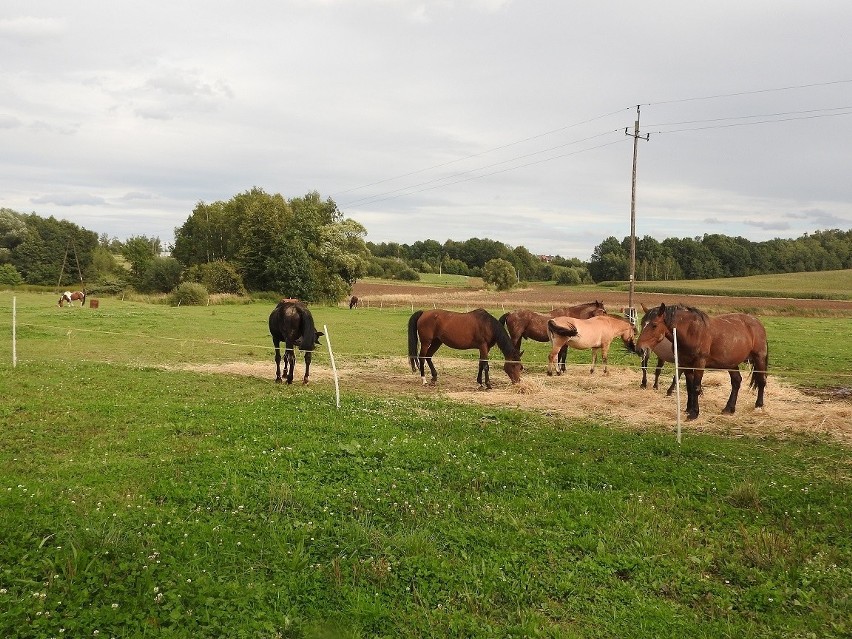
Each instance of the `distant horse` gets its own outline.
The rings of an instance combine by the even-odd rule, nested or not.
[[[349,306],[350,310],[357,307],[360,301],[358,297],[353,295],[350,299]]]
[[[649,349],[644,349],[641,354],[642,380],[640,384],[640,388],[647,388],[647,371],[650,354],[652,352],[657,355],[657,362],[655,370],[653,387],[654,391],[658,389],[658,382],[663,366],[665,362],[674,363],[674,358],[673,343],[667,338],[665,338]],[[643,328],[652,320],[657,316],[658,308],[647,309],[642,303],[641,306],[644,314],[639,325]],[[676,385],[677,379],[674,375],[671,384],[667,390],[666,395],[670,397]]]
[[[73,302],[80,299],[81,306],[85,306],[86,293],[83,291],[77,291],[73,292],[67,291],[60,296],[58,303],[61,308],[63,303],[67,303],[73,306]]]
[[[429,366],[432,375],[431,384],[435,384],[437,380],[437,372],[431,359],[442,343],[454,349],[478,349],[480,354],[477,381],[482,388],[484,378],[485,388],[490,389],[488,354],[490,349],[496,344],[505,357],[504,369],[513,384],[519,382],[522,369],[520,361],[521,354],[513,345],[506,330],[493,316],[481,308],[466,313],[461,313],[444,310],[432,310],[418,311],[411,315],[408,325],[408,353],[412,371],[417,371],[418,365],[423,384],[427,383],[425,375],[425,363]],[[418,340],[420,345],[418,354]]]
[[[303,384],[308,383],[310,365],[313,351],[323,333],[316,330],[313,318],[310,312],[301,302],[289,299],[285,299],[279,302],[269,317],[269,329],[274,345],[276,369],[276,382],[281,383],[285,377],[287,384],[292,384],[295,362],[294,346],[304,352],[305,370]],[[282,377],[280,345],[281,341],[285,342],[284,371]]]
[[[644,326],[634,349],[638,353],[655,345],[665,339],[673,340],[673,332],[676,328],[679,365],[683,370],[686,379],[687,395],[687,420],[697,419],[699,412],[699,398],[704,371],[712,367],[730,372],[731,392],[722,414],[734,414],[737,398],[742,379],[739,367],[740,363],[749,362],[753,367],[750,386],[757,389],[755,408],[762,408],[767,377],[768,361],[768,345],[765,328],[757,318],[743,313],[724,314],[712,317],[697,309],[678,305],[669,307],[662,303],[657,310],[657,316]]]
[[[590,372],[594,373],[598,350],[600,350],[604,368],[604,375],[608,374],[607,366],[610,344],[615,337],[620,337],[631,352],[635,352],[634,346],[635,328],[632,323],[620,317],[609,315],[602,315],[584,319],[562,317],[550,319],[547,324],[549,337],[551,344],[551,351],[548,358],[548,375],[552,375],[557,355],[565,345],[580,349],[592,349],[592,363]],[[557,366],[557,375],[561,373]]]
[[[587,319],[594,316],[607,315],[603,302],[595,301],[587,303],[552,310],[544,315],[528,309],[521,309],[509,312],[501,316],[499,320],[506,328],[516,348],[520,350],[521,342],[524,337],[541,342],[549,342],[547,323],[549,319],[557,317],[571,317],[579,319]],[[567,346],[559,353],[558,364],[560,371],[564,371],[567,354]]]

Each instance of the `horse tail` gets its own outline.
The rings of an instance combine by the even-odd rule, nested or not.
[[[552,342],[552,336],[554,334],[565,337],[573,337],[578,335],[578,331],[575,325],[571,324],[567,326],[562,326],[558,324],[552,319],[548,321],[548,333]]]
[[[761,380],[764,384],[768,375],[769,360],[768,347],[768,343],[766,355],[764,358],[762,371],[756,371],[755,368],[758,364],[752,360],[752,372],[750,376],[750,380],[749,385],[751,389],[755,389],[759,388],[759,383]]]
[[[408,323],[408,350],[409,360],[412,371],[416,372],[418,363],[418,340],[417,324],[424,311],[420,310],[412,314]]]

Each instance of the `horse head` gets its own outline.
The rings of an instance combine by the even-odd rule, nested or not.
[[[645,352],[651,350],[666,338],[671,339],[671,328],[669,325],[674,307],[667,308],[663,302],[658,308],[648,310],[642,318],[642,329],[633,347],[633,351],[637,354],[641,355]]]
[[[523,351],[514,351],[516,352],[508,357],[504,365],[504,370],[513,384],[519,383],[521,379],[521,374],[524,370],[521,362],[521,358],[523,354]]]

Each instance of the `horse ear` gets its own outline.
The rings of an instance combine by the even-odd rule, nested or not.
[[[666,310],[666,308],[665,303],[661,303],[660,307],[659,308],[659,314],[664,314]]]

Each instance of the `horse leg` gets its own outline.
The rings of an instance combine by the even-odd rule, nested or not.
[[[655,377],[653,387],[654,391],[658,389],[658,381],[664,364],[663,360],[658,358],[657,364],[655,370]]]
[[[548,355],[548,362],[547,375],[552,377],[555,368],[557,375],[561,375],[561,371],[558,365],[558,354],[560,350],[553,346],[550,353]]]
[[[762,408],[764,404],[764,391],[767,381],[768,356],[758,360],[758,364],[754,365],[753,366],[752,376],[750,384],[751,388],[757,388],[757,399],[755,404],[755,408]]]
[[[558,355],[557,362],[558,362],[557,367],[560,374],[565,372],[567,367],[566,363],[567,361],[567,356],[569,349],[567,342],[560,350]]]
[[[421,344],[421,349],[419,357],[419,365],[422,383],[426,386],[427,382],[425,376],[425,365],[428,364],[431,374],[431,385],[435,385],[437,381],[438,375],[432,360],[433,355],[437,351],[441,344],[440,340],[434,339],[427,345]]]
[[[671,383],[666,393],[667,396],[671,396],[675,388],[676,388],[678,376],[673,374],[673,378]],[[662,368],[662,365],[659,367]],[[656,389],[656,384],[655,387]]]
[[[737,370],[732,369],[729,373],[731,381],[731,392],[726,405],[722,410],[722,414],[734,414],[739,390],[741,385],[742,377],[741,373]]]
[[[608,376],[608,356],[609,344],[604,343],[601,349],[601,356],[604,366],[603,376]]]
[[[597,358],[597,353],[598,349],[596,348],[592,348],[592,361],[591,365],[590,374],[593,374],[595,370]]]
[[[280,340],[273,340],[274,344],[274,358],[276,366],[276,383],[282,383],[281,368],[281,363]]]
[[[284,372],[287,384],[292,384],[295,365],[295,360],[294,345],[288,341],[285,345],[284,362]]]
[[[701,383],[703,376],[703,369],[697,369],[685,374],[687,379],[687,392],[688,396],[687,407],[687,420],[693,420],[698,418],[699,414],[699,396],[701,393]]]
[[[645,389],[647,388],[647,368],[649,357],[649,351],[647,350],[643,352],[641,360],[642,378],[640,385],[640,388]],[[654,389],[657,388],[655,379]]]
[[[310,366],[312,359],[312,351],[305,351],[304,356],[305,367],[305,371],[303,379],[303,384],[308,384],[309,372]]]
[[[484,376],[485,388],[489,391],[492,387],[490,383],[489,372],[488,352],[487,348],[480,348],[480,354],[477,381],[481,389],[483,382],[483,378]]]

